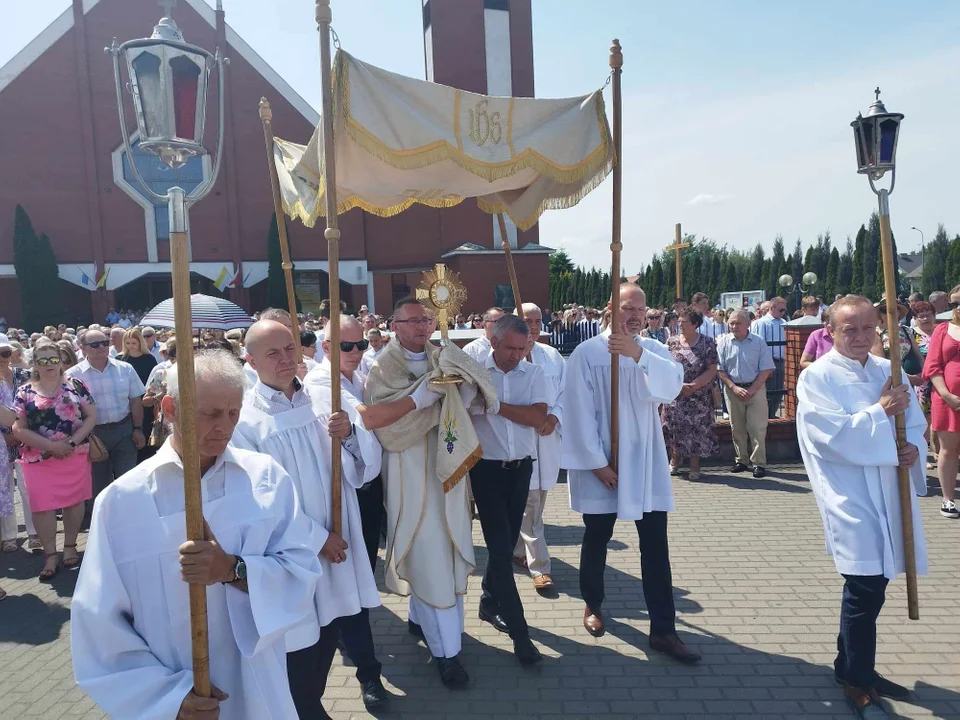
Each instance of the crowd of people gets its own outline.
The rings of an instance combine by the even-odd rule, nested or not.
[[[204,487],[205,540],[185,542],[177,354],[177,339],[170,330],[120,324],[46,328],[33,336],[12,328],[0,338],[0,416],[10,460],[0,464],[2,551],[19,551],[13,493],[19,489],[27,534],[25,549],[44,553],[38,580],[49,581],[60,569],[82,566],[72,606],[72,648],[77,682],[112,717],[140,717],[146,697],[171,717],[328,717],[321,702],[336,649],[353,661],[363,701],[371,709],[388,704],[368,611],[381,603],[374,575],[382,535],[385,589],[409,598],[408,631],[427,646],[444,685],[455,690],[470,683],[460,657],[467,579],[477,569],[471,530],[475,507],[488,553],[477,611],[480,619],[509,636],[522,666],[540,662],[516,584],[513,566],[523,567],[539,594],[554,589],[543,515],[548,493],[566,468],[571,507],[584,518],[579,575],[585,632],[603,635],[606,549],[618,519],[636,523],[651,648],[685,664],[701,659],[677,634],[666,516],[674,508],[671,475],[702,479],[701,459],[720,454],[714,416],[721,407],[729,419],[736,459],[731,471],[766,475],[766,431],[783,394],[785,299],[776,297],[754,309],[713,310],[702,292],[667,308],[648,308],[641,288],[625,282],[619,297],[620,327],[611,329],[609,308],[546,312],[528,303],[515,315],[497,307],[454,319],[453,328],[485,331],[460,351],[429,342],[437,321],[414,299],[401,300],[386,320],[366,311],[340,315],[340,368],[330,367],[329,301],[315,315],[265,309],[247,331],[201,331],[195,339],[196,429]],[[936,443],[944,517],[959,517],[953,499],[960,448],[960,286],[902,307],[899,343],[905,373],[916,392],[890,387],[885,307],[855,296],[839,297],[829,309],[818,298],[804,298],[799,319],[820,325],[805,347],[798,399],[798,435],[831,548],[845,583],[835,672],[857,712],[878,708],[877,694],[903,698],[907,691],[875,673],[875,626],[886,582],[902,570],[902,539],[891,527],[889,502],[845,507],[835,483],[895,485],[897,464],[923,469],[928,441]],[[213,698],[194,694],[186,582],[207,586]],[[611,462],[610,356],[620,363],[620,440],[618,457]],[[332,459],[338,453],[342,467],[340,532],[334,532]],[[896,448],[892,416],[907,409],[909,447]],[[332,383],[340,383],[343,410],[332,412]],[[64,521],[62,560],[56,544],[57,513]],[[917,516],[918,559],[925,570],[922,529]],[[77,552],[78,534],[89,532],[83,559]],[[849,445],[861,442],[860,455],[840,459]],[[937,313],[949,310],[951,320],[937,325]],[[433,383],[458,374],[460,385]]]

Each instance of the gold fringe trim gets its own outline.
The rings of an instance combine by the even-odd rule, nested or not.
[[[463,478],[482,457],[482,446],[478,446],[461,464],[458,468],[443,484],[443,491],[445,494],[451,491]]]

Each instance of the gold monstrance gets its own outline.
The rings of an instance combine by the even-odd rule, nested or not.
[[[449,344],[447,319],[459,313],[467,298],[466,287],[460,282],[458,273],[448,271],[444,264],[438,262],[433,269],[423,273],[420,285],[416,291],[416,298],[426,310],[437,317],[441,337],[440,346],[445,347]],[[429,381],[436,385],[457,384],[463,381],[460,376],[442,375]]]

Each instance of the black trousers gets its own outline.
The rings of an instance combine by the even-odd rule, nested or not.
[[[371,567],[375,572],[378,555],[381,531],[384,517],[383,490],[382,476],[378,475],[375,479],[357,491],[362,531],[366,551],[370,560]]]
[[[667,513],[662,511],[644,513],[643,518],[635,522],[638,534],[641,559],[642,587],[650,621],[650,635],[665,635],[675,633],[675,611],[667,532]],[[617,514],[583,514],[585,529],[581,550],[579,579],[581,593],[586,605],[596,612],[600,610],[604,599],[604,573],[606,565],[607,545],[612,537]]]
[[[784,360],[780,360],[774,359],[775,369],[766,382],[768,409],[768,418],[772,419],[776,418],[778,410],[785,394],[784,385]]]
[[[322,628],[318,642],[312,646],[287,654],[287,670],[291,693],[300,720],[313,720],[327,717],[321,701],[336,650],[338,637],[342,637],[351,659],[357,667],[356,675],[359,682],[363,683],[378,678],[381,672],[381,664],[377,661],[374,650],[368,610],[364,609],[356,615],[338,618]]]
[[[840,619],[840,630],[837,641],[838,655],[834,663],[836,677],[856,687],[868,689],[874,687],[876,680],[875,664],[877,639],[876,623],[885,600],[885,591],[888,581],[883,575],[867,576],[844,575],[845,582],[843,589]]]
[[[518,541],[532,473],[532,460],[528,457],[513,468],[504,468],[500,461],[480,460],[470,472],[471,485],[488,554],[488,558],[482,581],[481,607],[502,617],[510,629],[510,636],[515,639],[527,637],[529,633],[512,568],[513,551]]]

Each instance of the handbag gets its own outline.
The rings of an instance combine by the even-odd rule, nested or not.
[[[96,463],[103,462],[109,459],[109,452],[101,440],[92,432],[88,437],[86,442],[89,444],[89,455],[91,462]]]

